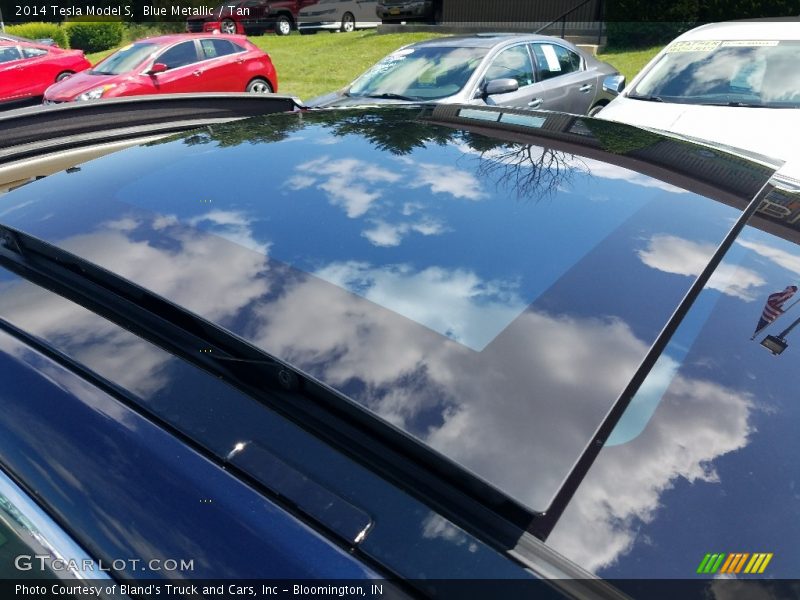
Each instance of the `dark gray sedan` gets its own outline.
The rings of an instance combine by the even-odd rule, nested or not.
[[[562,39],[539,35],[481,34],[473,36],[439,38],[402,47],[380,61],[344,89],[308,101],[309,106],[324,107],[395,102],[423,102],[484,104],[560,111],[577,114],[592,114],[610,102],[624,85],[624,77],[613,67]]]

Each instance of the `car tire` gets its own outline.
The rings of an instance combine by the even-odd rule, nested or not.
[[[220,25],[220,33],[227,34],[237,34],[237,27],[235,22],[231,19],[224,19]]]
[[[343,15],[341,24],[340,31],[347,33],[355,31],[356,25],[355,17],[349,12],[347,12]]]
[[[245,92],[250,93],[258,93],[262,94],[273,93],[273,89],[270,83],[266,79],[262,78],[255,78],[250,81],[246,87]]]
[[[59,73],[55,79],[55,82],[59,82],[65,79],[74,74],[74,72],[72,71],[65,71],[60,73]]]
[[[285,36],[290,34],[292,30],[292,21],[288,17],[284,15],[280,15],[277,20],[275,24],[275,35]]]
[[[587,116],[593,117],[597,115],[606,105],[607,104],[597,104],[591,108],[587,114],[589,115]]]

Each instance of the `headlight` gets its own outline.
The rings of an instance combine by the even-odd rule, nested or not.
[[[105,93],[116,86],[116,84],[106,84],[83,93],[76,97],[74,101],[84,101],[98,99],[102,97]]]

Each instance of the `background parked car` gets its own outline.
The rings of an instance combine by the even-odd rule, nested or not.
[[[319,0],[318,2],[307,6],[300,10],[298,18],[298,28],[301,34],[315,33],[321,30],[348,32],[364,28],[376,27],[381,23],[376,18],[375,7],[378,0]]]
[[[186,20],[186,27],[188,32],[217,31],[228,34],[260,35],[268,31],[274,31],[276,35],[287,35],[297,27],[298,13],[302,7],[315,3],[319,0],[236,0],[215,7],[211,17],[191,17]]]
[[[597,115],[601,118],[670,131],[790,161],[797,159],[798,149],[796,134],[800,129],[800,20],[788,21],[736,21],[704,25],[681,35],[648,63],[621,94]],[[800,167],[793,172],[800,179]]]
[[[598,109],[613,99],[614,95],[603,83],[609,77],[618,77],[619,82],[625,82],[615,68],[562,39],[536,35],[487,34],[471,36],[440,38],[409,45],[399,49],[383,59],[342,90],[310,100],[309,106],[323,107],[382,102],[426,102],[487,104],[562,111],[577,114],[585,114]]]
[[[242,36],[178,34],[149,38],[138,41],[119,50],[79,76],[52,86],[45,91],[45,102],[62,102],[147,94],[207,92],[239,92],[270,93],[278,90],[277,75],[269,56]]]
[[[376,13],[378,17],[384,23],[398,23],[404,21],[431,21],[435,20],[437,4],[434,0],[379,0],[376,7]]]
[[[55,82],[61,81],[73,74],[87,69],[91,66],[81,50],[66,50],[56,47],[27,42],[0,41],[0,103],[13,103],[34,100],[42,97],[46,89]]]

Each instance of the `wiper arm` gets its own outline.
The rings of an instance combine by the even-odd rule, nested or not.
[[[410,101],[417,101],[421,99],[417,97],[412,97],[394,93],[390,93],[386,93],[374,94],[370,94],[364,95],[361,97],[373,98],[390,99],[394,99]]]
[[[627,97],[631,99],[648,101],[657,102],[662,102],[664,101],[662,97],[655,95],[643,95],[629,94]]]

